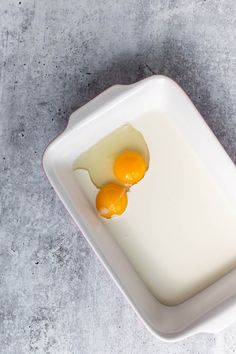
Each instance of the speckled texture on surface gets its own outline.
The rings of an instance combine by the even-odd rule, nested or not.
[[[234,353],[236,349],[236,324],[216,335],[198,335],[178,343],[166,344],[152,337],[144,327],[111,280],[68,215],[52,189],[42,171],[41,160],[45,147],[65,126],[71,112],[114,83],[131,83],[155,73],[165,74],[176,80],[187,92],[232,158],[236,163],[236,0],[221,1],[217,0],[100,0],[0,0],[0,156],[1,160],[0,249],[0,354],[46,353],[61,354],[121,354],[175,354],[215,354]]]

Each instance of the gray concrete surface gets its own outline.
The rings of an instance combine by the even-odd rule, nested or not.
[[[216,335],[201,334],[175,344],[166,344],[154,338],[148,333],[108,276],[57,198],[42,171],[41,160],[45,147],[65,127],[70,113],[106,88],[116,83],[131,83],[155,73],[165,74],[176,80],[188,93],[232,158],[236,161],[236,2],[232,0],[119,0],[0,0],[0,120],[1,124],[0,153],[1,162],[0,273],[0,354],[46,353],[65,354],[70,353],[95,354],[150,354],[154,353],[167,354],[213,354],[234,353],[236,349],[236,324]]]

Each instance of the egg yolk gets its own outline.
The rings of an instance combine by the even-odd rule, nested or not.
[[[98,193],[96,199],[96,207],[99,214],[101,216],[108,219],[115,215],[121,215],[126,209],[128,202],[127,193],[126,188],[120,185],[114,183],[110,183],[102,187]]]
[[[125,151],[119,155],[116,159],[113,167],[114,173],[118,180],[127,185],[131,185],[135,184],[141,180],[144,176],[147,169],[147,165],[146,162],[141,154],[137,152],[133,151]]]

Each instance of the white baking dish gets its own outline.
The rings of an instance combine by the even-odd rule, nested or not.
[[[166,306],[159,302],[151,293],[139,277],[122,251],[107,231],[80,187],[72,169],[72,165],[76,157],[101,138],[139,115],[152,108],[166,115],[175,117],[175,124],[187,134],[192,147],[205,164],[232,204],[236,209],[236,170],[234,165],[187,96],[179,86],[169,78],[162,76],[154,76],[129,86],[116,85],[110,88],[71,115],[67,129],[49,145],[43,157],[43,165],[48,178],[67,209],[83,233],[85,237],[116,283],[149,330],[158,337],[170,341],[177,340],[199,332],[215,332],[222,329],[235,320],[236,316],[236,270],[233,270],[205,289],[184,302],[174,306]]]

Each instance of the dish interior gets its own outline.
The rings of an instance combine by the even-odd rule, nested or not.
[[[129,193],[129,205],[123,216],[110,220],[101,220],[106,229],[119,245],[139,275],[157,299],[167,305],[177,305],[204,288],[236,266],[236,213],[226,196],[204,164],[194,151],[184,134],[173,123],[169,117],[163,116],[157,111],[151,111],[133,121],[132,125],[142,133],[149,148],[151,158],[149,169],[144,179],[132,188]],[[97,191],[87,172],[83,170],[75,170],[77,181],[94,209]]]

